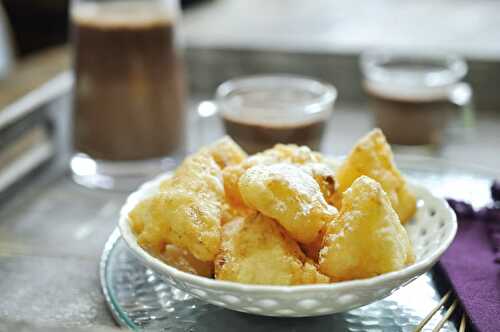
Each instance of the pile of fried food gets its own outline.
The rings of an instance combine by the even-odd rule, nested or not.
[[[178,269],[201,276],[247,284],[290,285],[325,283],[370,277],[401,269],[414,262],[413,249],[403,224],[413,217],[416,207],[416,200],[394,163],[391,150],[382,132],[376,128],[360,140],[344,161],[337,165],[326,157],[303,146],[279,145],[250,157],[232,140],[226,137],[186,158],[171,177],[161,183],[158,193],[138,204],[129,214],[130,224],[140,246],[153,256]]]

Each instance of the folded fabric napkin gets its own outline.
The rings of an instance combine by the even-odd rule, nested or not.
[[[500,258],[499,245],[500,241],[500,221],[492,217],[491,213],[498,213],[495,209],[488,210],[490,214],[485,216],[484,210],[474,214],[473,208],[468,214],[460,210],[461,206],[456,206],[450,202],[451,206],[455,209],[459,218],[457,235],[454,241],[442,257],[439,264],[441,269],[449,280],[466,313],[473,327],[479,332],[500,332]]]

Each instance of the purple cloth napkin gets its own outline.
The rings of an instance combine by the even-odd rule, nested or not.
[[[500,332],[500,264],[495,262],[496,254],[495,242],[500,231],[500,227],[492,227],[485,222],[473,220],[459,220],[457,237],[440,260],[440,266],[451,283],[472,325],[480,332]]]

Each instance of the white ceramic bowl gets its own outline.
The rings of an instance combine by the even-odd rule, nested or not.
[[[368,304],[387,296],[397,289],[407,284],[430,269],[448,247],[454,238],[457,227],[455,214],[444,200],[434,196],[424,187],[413,184],[411,188],[418,198],[417,212],[412,221],[405,225],[414,248],[416,256],[416,263],[401,270],[366,279],[326,284],[295,286],[278,286],[250,285],[211,279],[183,272],[162,262],[149,254],[138,245],[136,239],[129,226],[128,213],[143,199],[154,194],[165,176],[146,183],[129,196],[121,211],[119,226],[123,238],[133,253],[148,267],[174,286],[192,295],[215,305],[238,311],[267,316],[300,317],[322,315],[345,311]]]

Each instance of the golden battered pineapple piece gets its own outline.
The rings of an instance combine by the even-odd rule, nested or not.
[[[152,255],[157,257],[162,253],[167,242],[166,241],[164,233],[168,229],[166,224],[156,222],[154,213],[151,209],[154,204],[154,197],[141,201],[129,214],[129,221],[131,229],[137,238],[138,244],[145,250]]]
[[[314,261],[311,260],[306,258],[306,260],[303,267],[303,272],[300,284],[313,284],[328,283],[330,282],[330,278],[320,272],[319,271],[317,265]]]
[[[223,169],[228,166],[235,165],[240,163],[247,158],[246,152],[235,142],[228,136],[225,136],[209,146],[209,150],[212,156],[221,169]]]
[[[336,171],[336,179],[338,186],[334,201],[337,208],[340,208],[342,197],[342,193],[360,176],[365,175],[370,177],[380,183],[382,187],[389,197],[392,205],[398,214],[402,223],[406,222],[414,215],[416,208],[416,197],[410,192],[404,179],[395,165],[390,147],[386,141],[385,137],[380,129],[375,129],[362,138],[357,144],[346,159]]]
[[[222,205],[221,220],[221,225],[223,225],[237,218],[244,218],[251,214],[255,212],[255,210],[245,207],[235,207],[228,203],[229,202],[224,202]]]
[[[284,145],[286,144],[277,144],[271,149],[267,150],[263,152],[264,155],[271,156],[275,158],[280,161],[284,161],[295,164],[299,165],[303,165],[307,163],[319,162],[323,162],[324,158],[319,152],[312,151],[309,147],[305,146],[299,146],[292,144]]]
[[[131,226],[136,234],[139,245],[152,254],[158,256],[162,253],[166,244],[173,244],[187,250],[196,258],[203,261],[213,261],[219,249],[221,232],[221,206],[224,200],[224,194],[221,171],[207,150],[203,150],[189,157],[183,162],[172,177],[164,181],[160,186],[160,192],[138,204],[129,214]]]
[[[256,154],[249,157],[239,164],[227,167],[223,170],[224,185],[227,199],[233,206],[244,206],[244,203],[239,192],[238,183],[240,177],[251,167],[259,165],[269,165],[282,162],[286,162],[298,165],[305,165],[311,163],[326,163],[326,159],[320,153],[312,151],[307,146],[288,145],[278,144],[272,148]],[[328,183],[331,180],[321,179],[322,182]],[[313,167],[310,167],[308,171],[313,173]],[[319,180],[319,168],[316,172]],[[330,195],[327,189],[326,196]],[[327,185],[325,188],[329,188]]]
[[[167,244],[165,247],[164,252],[159,255],[158,258],[165,262],[165,263],[182,271],[201,276],[208,277],[212,277],[214,272],[214,266],[213,262],[207,262],[201,261],[197,259],[190,253],[186,250],[182,249],[175,245]]]
[[[344,194],[341,211],[337,219],[331,223],[325,236],[324,245],[320,252],[319,265],[320,271],[337,281],[372,277],[384,273],[401,269],[414,261],[412,247],[406,231],[402,226],[396,213],[392,207],[388,197],[378,182],[366,176],[360,176]]]
[[[334,201],[334,196],[336,189],[335,178],[334,173],[331,167],[325,163],[318,163],[309,163],[299,166],[306,172],[311,175],[318,184],[323,195],[325,199],[329,204],[333,205]]]
[[[318,235],[314,241],[308,244],[300,244],[300,246],[302,250],[308,258],[309,258],[315,262],[318,262],[319,257],[319,253],[323,246],[324,238],[330,222],[329,222],[323,227]],[[333,220],[331,222],[333,222],[334,218]]]
[[[306,260],[297,243],[292,240],[283,228],[271,219],[257,213],[251,215],[244,219],[236,219],[223,226],[221,250],[215,261],[215,279],[251,284],[278,285],[295,285],[305,283],[329,282],[328,278],[320,274],[312,263],[307,264]]]
[[[274,148],[263,152],[263,153],[271,156],[275,156],[277,160],[273,163],[283,162],[290,163],[298,166],[311,175],[318,184],[322,193],[327,201],[331,199],[335,190],[334,172],[328,159],[319,152],[311,151],[309,147],[305,146],[289,145],[277,144]]]
[[[337,213],[336,209],[326,203],[318,185],[310,175],[296,165],[281,163],[267,166],[263,165],[256,166],[246,171],[239,181],[239,190],[246,205],[257,210],[267,216],[275,219],[288,231],[292,238],[302,243],[311,243],[316,239],[324,226],[335,217]]]
[[[256,165],[269,165],[275,163],[279,161],[278,156],[263,153],[259,153],[249,157],[240,164],[234,165],[227,167],[223,170],[223,176],[224,186],[226,198],[231,205],[237,207],[245,207],[244,203],[241,197],[238,186],[238,182],[240,178],[244,173],[248,169]]]
[[[181,188],[188,189],[195,191],[203,192],[208,195],[215,196],[220,199],[224,197],[222,178],[222,172],[220,168],[213,158],[210,149],[204,148],[189,157],[188,156],[176,170],[173,176],[163,181],[160,185],[160,191],[165,192],[170,190],[173,188]]]

